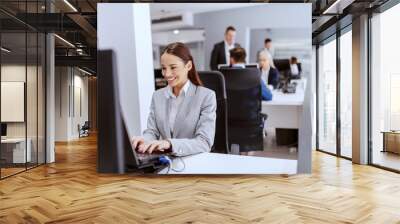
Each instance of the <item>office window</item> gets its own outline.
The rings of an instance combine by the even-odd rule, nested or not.
[[[1,176],[6,177],[25,170],[26,160],[30,155],[29,147],[31,144],[26,138],[26,120],[25,116],[26,108],[25,102],[27,65],[26,64],[26,32],[11,32],[7,33],[3,32],[1,34],[1,82],[1,103],[0,107],[1,111],[2,137],[0,149],[1,159]]]
[[[318,149],[328,152],[332,153],[336,153],[336,92],[336,46],[336,42],[335,37],[332,37],[332,40],[320,46],[318,50],[318,61],[319,65],[318,78],[318,143]]]
[[[370,101],[371,107],[370,115],[372,124],[370,126],[372,145],[372,163],[381,166],[397,170],[400,170],[400,102],[399,98],[400,94],[400,73],[399,58],[400,46],[399,42],[400,38],[400,34],[398,31],[398,23],[400,20],[400,4],[399,4],[380,14],[375,14],[371,20],[372,26],[372,56],[371,93],[371,97]]]
[[[340,126],[341,130],[340,134],[341,144],[340,151],[342,156],[350,158],[352,157],[352,34],[351,29],[340,36],[340,42],[340,118],[341,122]]]

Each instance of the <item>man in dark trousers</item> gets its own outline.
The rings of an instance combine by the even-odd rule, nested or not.
[[[228,64],[230,59],[230,55],[229,50],[230,50],[236,47],[240,47],[240,45],[235,43],[236,29],[232,26],[230,26],[226,28],[224,36],[224,41],[218,42],[220,43],[215,44],[211,54],[210,66],[211,70],[217,70],[219,64]]]

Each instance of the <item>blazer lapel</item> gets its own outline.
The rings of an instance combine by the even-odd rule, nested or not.
[[[196,90],[197,86],[196,87],[193,83],[188,90],[186,95],[183,101],[179,107],[177,115],[175,120],[173,129],[174,137],[177,136],[181,128],[181,124],[184,120],[189,111],[188,111],[190,107],[190,103],[192,102],[191,98],[192,98]]]
[[[225,42],[222,42],[222,53],[221,51],[222,55],[222,60],[223,58],[222,64],[227,64],[226,56],[225,51]]]

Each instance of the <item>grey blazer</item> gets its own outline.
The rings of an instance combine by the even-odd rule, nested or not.
[[[142,135],[146,141],[163,139],[167,139],[171,142],[173,154],[177,156],[182,156],[194,154],[202,152],[208,152],[210,151],[214,141],[216,117],[216,97],[214,91],[206,88],[192,84],[187,91],[183,101],[178,109],[173,129],[173,139],[171,136],[169,124],[169,111],[171,99],[167,97],[167,87],[160,89],[153,93],[150,111],[147,123],[147,128]]]

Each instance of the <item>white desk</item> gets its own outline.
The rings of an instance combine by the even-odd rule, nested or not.
[[[194,155],[183,157],[182,158],[185,164],[185,169],[181,172],[177,172],[170,169],[169,174],[297,174],[297,160],[292,160],[271,158],[248,156],[235,155],[215,153],[201,153]],[[183,166],[181,159],[174,159],[172,165],[173,169],[181,170]],[[166,174],[168,169],[166,168],[159,172],[159,174]]]
[[[27,162],[31,162],[31,147],[32,143],[30,138],[27,138],[27,142],[26,153],[25,150],[25,138],[7,138],[1,140],[1,144],[6,146],[11,145],[13,146],[12,151],[12,158],[13,156],[12,162],[15,163],[25,163],[26,158],[27,158]],[[5,151],[9,149],[1,149]]]
[[[299,129],[302,117],[304,98],[304,89],[297,87],[296,93],[290,94],[286,94],[280,91],[272,90],[273,98],[271,101],[262,101],[262,113],[268,114],[268,118],[266,121],[266,127]]]

